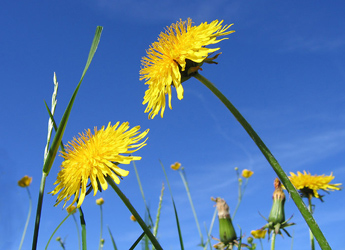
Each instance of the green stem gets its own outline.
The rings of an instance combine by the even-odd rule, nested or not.
[[[62,220],[53,232],[46,245],[45,250],[47,250],[51,240],[52,240],[52,239],[54,235],[64,222],[68,219],[71,214],[70,212],[64,219],[65,220]],[[64,245],[62,244],[61,244],[62,246]]]
[[[101,219],[100,224],[101,225],[100,232],[100,237],[99,246],[99,250],[103,249],[102,248],[102,244],[103,246],[102,241],[102,236],[103,220],[102,205],[100,205],[100,221]]]
[[[277,233],[273,232],[271,240],[271,250],[274,250],[275,248],[275,244],[276,234]]]
[[[242,181],[239,181],[239,176],[238,179],[238,201],[236,207],[234,211],[231,220],[232,218],[232,222],[233,221],[239,207],[241,202],[243,193],[242,192]]]
[[[44,191],[45,187],[45,183],[47,175],[45,172],[42,172],[41,182],[39,192],[37,207],[36,215],[34,232],[33,237],[32,250],[36,250],[37,246],[38,236],[39,228],[41,213],[42,208]]]
[[[313,232],[312,234],[311,230],[309,230],[310,236],[311,250],[315,250],[315,246],[314,237]],[[308,206],[310,213],[314,213],[312,211],[312,196],[309,196],[308,199]]]
[[[136,219],[139,224],[142,228],[145,233],[149,238],[151,242],[157,250],[163,250],[163,249],[160,245],[157,240],[152,233],[140,216],[132,205],[129,201],[128,199],[122,192],[114,182],[109,175],[105,177],[105,178],[110,186],[111,186],[121,199],[127,207],[132,214]]]
[[[263,247],[262,239],[260,237],[259,241],[260,239],[261,250],[265,249]]]
[[[150,221],[150,225],[151,223],[152,227],[154,223],[153,222],[150,212],[149,208],[148,208],[144,193],[144,192],[140,179],[138,171],[136,167],[136,165],[134,161],[133,160],[133,164],[137,179],[140,190],[145,206],[148,217]]]
[[[76,227],[78,236],[78,249],[80,250],[81,249],[80,238],[80,233],[77,221],[74,214],[72,214]]]
[[[203,248],[204,244],[203,237],[198,220],[194,206],[192,200],[190,193],[190,192],[187,180],[186,179],[185,174],[183,170],[179,170],[179,173],[181,177],[185,187],[189,201],[191,206],[195,221],[196,221],[197,227],[201,241],[201,245]]]
[[[29,221],[31,216],[32,206],[32,201],[30,192],[28,187],[26,187],[28,193],[29,199],[29,210],[27,218],[24,229],[21,240],[19,248],[19,250],[21,250],[23,244],[27,229]]]
[[[87,250],[86,235],[86,225],[84,215],[82,210],[81,207],[79,207],[80,221],[82,229],[82,250]]]
[[[180,245],[180,249],[183,250],[184,250],[184,246],[183,241],[181,229],[180,225],[177,211],[173,196],[171,187],[170,186],[170,185],[167,174],[165,170],[165,168],[162,162],[160,161],[161,166],[165,176],[169,190],[171,197],[172,202],[174,210],[176,223],[179,237]]]
[[[220,100],[229,110],[231,112],[253,140],[265,157],[270,164],[285,187],[294,201],[297,207],[320,245],[321,249],[326,250],[332,250],[328,243],[318,225],[309,211],[305,205],[297,191],[277,161],[261,139],[250,125],[241,114],[225,96],[209,81],[204,77],[198,73],[193,76],[200,81],[216,95]]]

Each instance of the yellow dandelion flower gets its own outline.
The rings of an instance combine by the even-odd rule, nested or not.
[[[196,71],[204,61],[207,61],[208,55],[220,49],[218,48],[206,48],[205,46],[217,43],[228,38],[217,39],[218,37],[227,35],[235,31],[227,31],[233,24],[222,27],[222,21],[215,20],[210,23],[202,23],[198,26],[192,26],[192,21],[189,17],[187,21],[180,20],[175,24],[173,24],[160,34],[157,42],[154,42],[146,52],[148,55],[142,58],[142,67],[140,71],[140,80],[144,80],[149,87],[145,94],[143,104],[148,104],[144,112],[149,114],[149,119],[154,118],[159,112],[162,118],[166,105],[165,96],[168,95],[169,108],[172,109],[171,102],[171,86],[175,87],[177,94],[179,100],[183,99],[184,90],[181,83],[191,77],[191,73]]]
[[[100,198],[96,200],[96,204],[99,205],[103,205],[104,203],[104,199],[102,198]]]
[[[341,186],[341,183],[335,184],[330,184],[330,183],[334,178],[334,177],[331,172],[330,176],[320,175],[313,175],[313,176],[305,171],[304,170],[302,175],[302,173],[298,171],[297,175],[291,172],[290,173],[291,176],[289,178],[291,182],[295,187],[296,189],[300,191],[303,196],[308,198],[311,196],[313,196],[317,198],[321,198],[317,191],[320,190],[329,191],[339,190],[341,189],[340,184]]]
[[[246,178],[250,178],[252,176],[254,172],[246,169],[245,168],[242,172],[242,177]]]
[[[31,183],[32,181],[32,177],[30,177],[26,175],[18,181],[18,185],[21,187],[28,187]]]
[[[267,231],[268,230],[263,229],[260,229],[256,230],[252,230],[251,233],[252,236],[257,239],[264,239],[266,235]]]
[[[181,163],[177,162],[176,162],[170,166],[172,168],[170,169],[176,170],[180,169],[181,165]]]
[[[122,154],[130,154],[138,150],[146,144],[147,137],[144,141],[140,142],[148,133],[148,129],[141,133],[139,126],[129,129],[128,122],[122,123],[119,127],[119,121],[113,127],[109,121],[107,128],[103,127],[99,130],[95,127],[93,135],[89,128],[85,133],[79,134],[79,138],[75,138],[66,145],[66,152],[62,152],[63,161],[55,183],[56,187],[51,193],[54,195],[58,193],[56,206],[64,199],[64,205],[70,200],[71,196],[75,195],[72,204],[78,200],[77,207],[79,208],[83,202],[87,191],[86,190],[89,180],[95,196],[99,188],[105,190],[109,187],[104,176],[110,176],[117,185],[121,182],[119,178],[127,176],[129,172],[118,167],[117,164],[128,164],[134,160],[140,160],[142,157],[129,155],[127,156]]]

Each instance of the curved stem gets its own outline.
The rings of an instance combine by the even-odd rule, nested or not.
[[[255,143],[270,164],[285,187],[294,201],[297,207],[320,245],[321,249],[326,250],[331,250],[331,249],[328,243],[318,225],[309,211],[302,200],[302,199],[281,167],[278,162],[264,143],[251,126],[229,100],[209,81],[204,77],[198,73],[193,76],[200,81],[216,95],[220,100],[229,110],[235,117]]]
[[[38,202],[37,207],[36,215],[34,232],[33,237],[32,250],[36,250],[37,246],[38,236],[40,220],[42,207],[43,201],[44,191],[45,187],[45,183],[47,175],[45,172],[42,172],[41,182],[39,192]]]
[[[78,236],[78,249],[80,250],[81,249],[80,238],[80,233],[77,221],[74,214],[72,214],[76,227]]]
[[[68,218],[71,214],[70,212],[59,224],[53,232],[48,241],[46,245],[45,250],[47,250],[51,240],[52,240],[53,237],[56,232],[61,226]]]
[[[32,206],[32,201],[30,192],[28,187],[26,187],[28,193],[29,199],[29,210],[27,218],[24,229],[21,240],[19,248],[19,250],[21,250],[23,244],[27,229],[29,221],[31,216]]]
[[[136,219],[139,224],[142,228],[146,235],[147,235],[151,242],[157,250],[163,250],[163,249],[160,245],[157,240],[152,233],[143,220],[135,209],[129,201],[128,199],[122,192],[114,182],[111,178],[110,176],[106,176],[105,178],[110,186],[111,186],[121,199],[127,207],[132,214]]]

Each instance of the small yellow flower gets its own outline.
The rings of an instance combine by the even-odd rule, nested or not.
[[[137,221],[135,217],[133,216],[135,215],[131,215],[130,218],[130,220],[135,221],[133,222]]]
[[[202,23],[198,26],[192,26],[192,21],[189,17],[187,21],[179,21],[166,28],[165,32],[160,34],[157,42],[154,42],[146,52],[148,55],[142,58],[142,67],[140,71],[140,80],[144,80],[149,87],[145,94],[143,104],[148,104],[144,113],[149,113],[149,119],[154,118],[159,112],[162,118],[166,105],[166,95],[168,95],[168,100],[169,108],[172,109],[171,103],[172,93],[171,86],[175,87],[177,94],[179,100],[183,99],[184,90],[181,83],[190,77],[196,72],[202,63],[207,61],[208,55],[220,49],[218,48],[206,48],[207,45],[215,44],[225,39],[216,40],[218,37],[227,35],[235,31],[227,31],[232,24],[222,27],[222,21],[216,20],[210,23]]]
[[[245,168],[242,172],[242,177],[246,178],[250,178],[252,176],[254,172],[246,169]]]
[[[176,170],[180,169],[181,165],[181,163],[177,162],[176,162],[170,166],[172,168],[170,169]]]
[[[116,184],[120,184],[120,178],[127,176],[129,172],[118,167],[118,164],[128,164],[132,161],[141,159],[141,157],[131,155],[127,156],[122,154],[131,154],[135,152],[146,145],[147,137],[144,141],[140,142],[147,134],[149,130],[140,133],[140,126],[129,129],[128,121],[119,125],[118,121],[113,127],[109,121],[107,128],[103,127],[99,130],[95,127],[93,136],[89,128],[85,133],[79,134],[79,138],[75,138],[66,145],[66,152],[62,152],[62,156],[65,160],[62,162],[61,169],[54,184],[57,185],[51,193],[54,195],[58,193],[56,206],[64,199],[64,207],[73,195],[74,198],[71,204],[74,204],[78,199],[77,207],[79,208],[83,202],[87,191],[89,180],[95,196],[99,188],[106,190],[108,186],[105,176],[110,176]]]
[[[317,198],[321,198],[319,195],[318,190],[330,191],[339,190],[341,189],[341,183],[335,184],[330,184],[330,183],[334,178],[334,177],[331,172],[330,176],[320,175],[313,175],[313,176],[305,171],[304,170],[302,175],[302,173],[298,171],[297,175],[291,172],[290,173],[291,176],[289,178],[291,182],[295,187],[303,196],[308,198],[311,196],[313,196]]]
[[[257,239],[264,239],[266,235],[267,231],[268,230],[261,229],[257,229],[259,230],[252,230],[251,233],[252,236]]]
[[[26,175],[18,181],[18,185],[21,187],[28,187],[31,183],[32,181],[32,177],[30,177]]]
[[[102,198],[100,198],[96,200],[96,204],[99,205],[103,205],[104,203],[104,199]]]
[[[72,214],[76,213],[76,206],[72,205],[68,207],[67,206],[66,210],[68,213],[72,213]]]

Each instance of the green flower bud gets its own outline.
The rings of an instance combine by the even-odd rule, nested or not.
[[[282,188],[281,184],[278,178],[276,178],[274,183],[275,189],[275,190],[273,194],[273,204],[269,215],[268,222],[273,224],[273,226],[277,224],[281,224],[286,221],[285,220],[285,213],[284,209],[285,199],[285,195]]]
[[[250,244],[252,244],[254,239],[252,237],[248,237],[247,239],[247,243]]]
[[[219,227],[220,241],[226,245],[227,244],[237,239],[237,236],[231,220],[229,209],[229,207],[225,201],[225,200],[220,198],[216,198],[215,200],[216,202],[216,206],[218,211]]]

